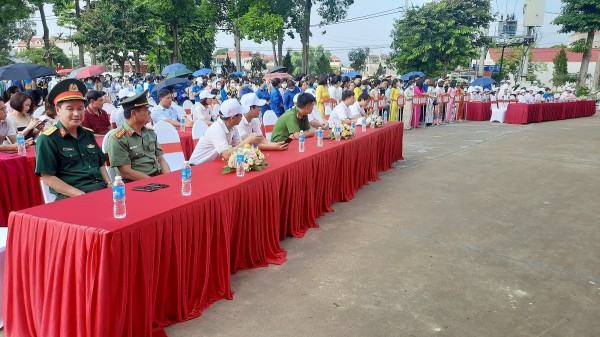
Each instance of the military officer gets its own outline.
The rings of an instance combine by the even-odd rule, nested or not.
[[[117,168],[120,174],[125,181],[131,181],[138,180],[161,174],[170,172],[169,166],[163,157],[163,151],[157,141],[157,137],[153,130],[144,127],[149,121],[150,115],[148,107],[147,95],[147,91],[126,99],[121,102],[126,120],[109,139],[107,148],[107,152],[111,166]]]
[[[49,128],[38,137],[36,147],[36,175],[41,176],[42,181],[50,187],[50,192],[56,195],[58,200],[79,195],[108,187],[111,182],[104,167],[105,157],[96,142],[93,131],[81,126],[85,116],[84,96],[87,91],[86,87],[81,81],[74,79],[67,79],[56,84],[48,95],[48,103],[53,106],[57,113],[59,120],[56,125]]]

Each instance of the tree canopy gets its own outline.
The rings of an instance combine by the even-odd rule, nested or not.
[[[358,48],[356,49],[352,49],[348,54],[348,58],[351,62],[350,66],[355,70],[357,71],[361,71],[364,69],[366,62],[370,52],[370,48]]]
[[[24,39],[33,36],[32,22],[27,20],[34,10],[27,3],[21,0],[5,0],[0,3],[0,12],[2,13],[0,16],[0,65],[4,65],[11,62],[7,59],[10,49],[10,43],[15,40]]]

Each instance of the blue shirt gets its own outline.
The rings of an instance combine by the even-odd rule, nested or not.
[[[143,91],[143,84],[140,82],[138,82],[136,86],[136,94],[141,94]]]
[[[253,91],[251,88],[247,87],[245,88],[243,87],[240,91],[240,96],[239,94],[240,99],[243,95],[250,93],[254,92]]]
[[[177,94],[177,100],[179,105],[182,105],[184,101],[188,99],[186,90],[184,89],[186,88],[181,88],[176,90]]]
[[[268,103],[269,99],[270,101],[270,96],[267,90],[265,89],[260,89],[258,90],[257,90],[256,94],[259,99],[262,99],[267,100],[267,104],[261,107],[261,113],[262,113],[266,112],[269,108],[270,106]]]
[[[271,89],[270,96],[270,106],[271,110],[273,110],[278,117],[282,115],[284,112],[283,103],[283,99],[280,92],[278,88],[274,87]]]
[[[224,88],[222,88],[220,93],[221,95],[221,99],[224,103],[225,100],[227,100],[227,93]]]
[[[153,121],[154,125],[155,124],[160,121],[167,119],[169,119],[173,121],[180,121],[180,117],[178,113],[173,107],[165,108],[163,107],[159,104],[151,110],[151,117]]]
[[[194,85],[191,90],[193,93],[197,93],[202,91],[204,88],[197,85]],[[200,102],[200,95],[197,95],[195,98],[195,102]]]
[[[294,106],[293,98],[294,98],[296,94],[300,93],[300,89],[296,86],[295,85],[294,90],[289,90],[289,89],[285,91],[284,96],[283,103],[284,101],[284,111],[286,111],[290,109]]]

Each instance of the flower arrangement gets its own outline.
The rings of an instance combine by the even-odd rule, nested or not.
[[[375,119],[375,127],[382,127],[384,124],[383,118],[382,117],[377,115],[378,114],[372,114],[367,117],[367,124],[369,127],[372,123],[372,117],[376,118]]]
[[[343,124],[340,125],[341,131],[341,138],[343,139],[347,139],[351,138],[355,136],[355,129],[350,126],[350,125],[341,123]],[[336,127],[332,128],[329,134],[330,139],[335,139],[335,128]]]
[[[268,164],[265,159],[264,154],[257,148],[255,148],[248,144],[246,144],[241,148],[244,155],[244,161],[243,165],[246,172],[248,172],[252,170],[259,171],[263,170]],[[227,174],[236,171],[236,152],[234,151],[230,157],[227,164],[223,169],[221,174]],[[232,149],[231,145],[229,149]]]

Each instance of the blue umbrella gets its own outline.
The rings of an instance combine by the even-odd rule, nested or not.
[[[408,73],[407,73],[403,75],[400,77],[402,81],[407,81],[413,76],[417,76],[423,78],[425,77],[425,74],[423,72],[417,71],[413,71]]]
[[[352,79],[357,78],[355,77],[360,77],[361,75],[361,74],[355,71],[352,71],[348,72],[342,75],[342,76],[346,76]]]
[[[153,88],[151,92],[152,93],[157,92],[162,89],[164,88],[172,90],[175,89],[182,89],[187,87],[191,85],[190,81],[184,78],[170,78],[156,84]]]
[[[210,73],[213,71],[209,68],[202,68],[202,69],[195,71],[192,75],[195,77],[211,74]]]
[[[0,80],[29,80],[42,77],[49,76],[57,76],[58,74],[52,69],[48,67],[34,64],[26,63],[16,63],[0,67]]]
[[[183,64],[179,63],[176,63],[169,65],[164,68],[161,73],[163,75],[165,75],[175,70],[182,69],[186,69],[187,67]]]
[[[478,86],[487,87],[491,87],[492,83],[493,84],[497,82],[491,78],[487,77],[481,77],[483,78],[479,78],[470,83],[471,86]]]
[[[241,76],[245,75],[244,74],[243,72],[239,71],[235,72],[232,72],[232,73],[228,75],[228,77]]]

